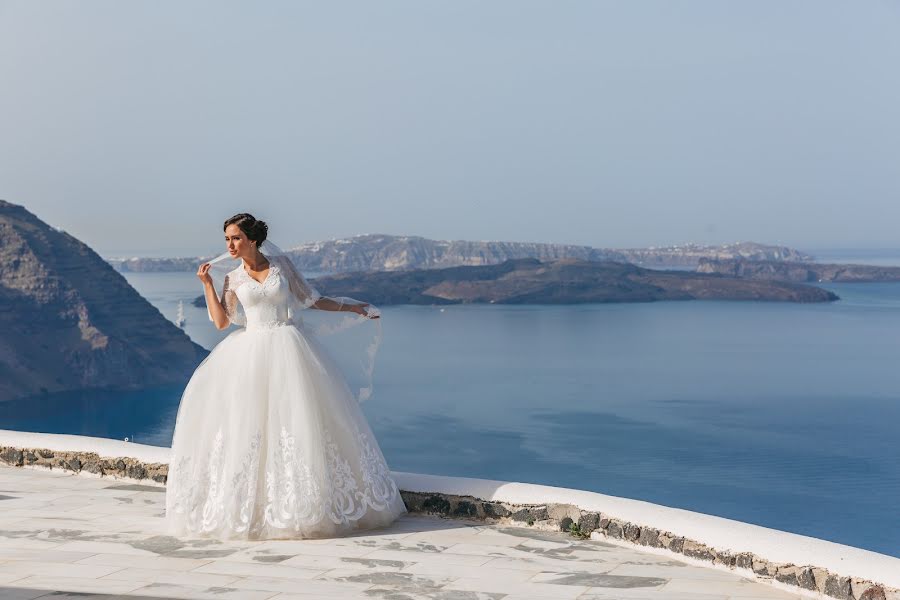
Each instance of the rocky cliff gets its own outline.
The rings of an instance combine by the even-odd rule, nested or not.
[[[618,250],[627,262],[651,268],[694,268],[703,260],[776,261],[810,261],[814,258],[790,247],[765,245],[752,242],[742,242],[717,246],[690,244],[675,246],[627,249]]]
[[[533,259],[515,259],[498,265],[405,271],[339,274],[315,279],[314,284],[326,295],[356,297],[378,305],[403,304],[503,303],[510,304],[555,304],[705,299],[712,300],[751,300],[797,302],[826,302],[838,299],[836,295],[818,287],[785,282],[759,281],[709,274],[700,274],[683,271],[658,271],[622,263],[564,259],[546,263]]]
[[[713,273],[755,280],[768,281],[812,282],[893,282],[900,281],[900,267],[845,264],[823,264],[803,262],[752,261],[740,260],[702,260],[696,270],[700,273]]]
[[[749,242],[722,246],[691,245],[617,250],[574,245],[536,243],[484,241],[442,241],[413,236],[400,236],[374,234],[342,239],[304,244],[289,250],[291,257],[302,271],[335,273],[365,271],[387,271],[499,264],[509,259],[534,258],[543,261],[574,258],[591,261],[618,261],[658,268],[695,268],[702,258],[761,260],[809,260],[808,256],[787,247],[769,246]],[[124,271],[194,271],[201,262],[213,257],[192,257],[188,258],[138,258],[109,260],[118,269]]]
[[[186,380],[207,352],[192,341],[131,287],[124,278],[90,248],[70,235],[52,228],[22,207],[0,200],[0,401],[40,393],[89,388],[138,388]]]

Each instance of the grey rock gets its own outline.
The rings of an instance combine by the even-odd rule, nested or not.
[[[879,585],[874,584],[871,581],[857,578],[851,579],[851,597],[855,600],[886,600],[886,594],[884,588]]]
[[[777,581],[790,585],[799,586],[799,582],[800,568],[792,565],[783,565],[778,567],[774,576]]]
[[[585,512],[578,518],[577,523],[580,531],[584,533],[589,534],[599,528],[600,520],[600,514],[593,512]]]
[[[711,561],[714,559],[714,555],[709,547],[703,544],[690,540],[684,540],[682,552],[685,555],[694,558]]]
[[[515,511],[510,515],[510,519],[521,522],[534,522],[548,519],[547,507],[543,506],[537,506],[535,507],[525,507]]]
[[[16,448],[10,447],[5,447],[0,452],[0,459],[12,466],[23,466],[24,455],[22,451]]]
[[[821,568],[816,567],[812,567],[811,570],[815,580],[816,585],[815,589],[821,593],[824,593],[826,581],[830,573],[826,570]]]
[[[423,503],[423,507],[426,512],[446,515],[450,513],[451,509],[450,502],[442,496],[438,495],[431,495],[426,498]]]
[[[824,589],[824,593],[827,595],[840,600],[851,600],[851,585],[849,577],[844,577],[833,574],[829,574],[826,579]]]
[[[512,512],[499,502],[483,502],[482,506],[485,516],[492,518],[499,518],[508,517]]]
[[[476,504],[470,501],[459,501],[456,506],[452,511],[452,516],[461,517],[467,517],[469,518],[476,517],[478,513]]]
[[[126,472],[127,476],[131,478],[138,479],[142,479],[146,478],[146,469],[140,464],[134,464],[127,467]]]
[[[423,507],[426,495],[420,493],[400,490],[400,495],[406,507],[409,512],[423,512],[424,508]]]
[[[736,556],[727,551],[719,551],[713,550],[714,558],[712,563],[723,565],[731,568],[735,567],[736,563]]]
[[[752,561],[752,569],[755,574],[765,576],[770,576],[770,564],[767,560],[756,557],[754,557]]]
[[[100,465],[100,460],[89,460],[84,463],[81,468],[89,473],[95,473],[102,474],[103,470]]]
[[[659,538],[660,533],[657,529],[646,527],[641,529],[640,537],[638,539],[638,543],[644,546],[655,547],[662,547]]]
[[[622,539],[624,536],[624,527],[622,523],[615,519],[610,519],[608,525],[606,529],[608,537],[615,539]]]
[[[813,568],[806,566],[808,567],[802,567],[799,572],[797,578],[798,585],[803,589],[817,591],[818,589],[817,581],[815,576]]]
[[[641,533],[641,527],[632,523],[627,523],[624,528],[624,538],[629,541],[633,542],[637,542],[639,540]]]
[[[569,504],[554,503],[547,506],[547,518],[553,521],[561,521],[566,518],[568,518],[573,522],[577,522],[581,514],[581,510],[576,506]]]

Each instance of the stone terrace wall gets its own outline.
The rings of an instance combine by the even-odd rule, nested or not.
[[[775,563],[753,554],[716,549],[674,533],[625,521],[603,513],[586,511],[570,504],[525,505],[483,500],[475,497],[401,490],[401,494],[409,512],[438,515],[443,517],[481,520],[562,530],[583,538],[618,540],[649,548],[662,549],[699,561],[751,573],[758,579],[772,581],[841,600],[900,600],[900,591],[872,581],[832,572],[815,566]],[[160,463],[148,464],[128,457],[108,458],[94,453],[0,446],[0,460],[11,466],[32,466],[139,480],[148,479],[160,484],[166,483],[168,465]]]

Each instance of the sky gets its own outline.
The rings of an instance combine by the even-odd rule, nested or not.
[[[23,205],[50,224],[68,231],[107,257],[205,255],[223,247],[222,222],[236,212],[250,212],[269,223],[271,239],[282,246],[367,233],[415,235],[439,239],[531,241],[626,247],[689,242],[718,243],[748,240],[807,248],[900,247],[900,2],[893,0],[573,1],[490,0],[342,2],[58,1],[0,1],[0,198]]]

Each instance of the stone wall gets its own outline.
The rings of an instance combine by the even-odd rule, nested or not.
[[[102,476],[111,476],[139,480],[148,479],[165,485],[169,465],[162,463],[145,463],[135,459],[126,457],[111,458],[101,457],[96,453],[72,451],[56,451],[44,449],[31,449],[0,446],[0,460],[11,466],[35,466],[79,472],[86,472]]]
[[[772,581],[841,600],[900,600],[900,590],[886,587],[876,582],[836,573],[815,566],[774,563],[751,553],[720,550],[671,532],[625,521],[604,513],[585,511],[571,504],[526,505],[484,500],[474,497],[400,490],[408,510],[413,513],[431,514],[449,518],[470,519],[565,531],[575,536],[594,539],[612,539],[650,548],[664,550],[700,561],[753,574],[757,579]],[[151,480],[163,485],[166,481],[168,466],[162,463],[143,463],[135,459],[123,457],[115,458],[101,457],[95,453],[9,447],[0,446],[0,460],[11,466],[33,466],[139,480]]]

